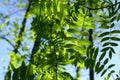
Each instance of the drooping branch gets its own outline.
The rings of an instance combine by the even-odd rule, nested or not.
[[[10,40],[3,36],[0,36],[0,38],[6,41],[14,48],[14,46],[12,42]]]
[[[14,44],[8,39],[6,37],[2,36],[0,36],[0,38],[6,41],[14,48],[15,48]],[[20,54],[19,50],[18,53]]]
[[[118,4],[120,4],[120,2],[117,2],[117,3],[110,5],[97,8],[93,8],[87,7],[86,8],[90,10],[97,10],[101,9],[108,8],[112,7]]]

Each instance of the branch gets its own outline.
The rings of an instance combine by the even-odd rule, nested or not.
[[[117,2],[117,3],[107,6],[100,7],[98,8],[94,8],[86,7],[87,9],[92,10],[97,10],[101,9],[108,8],[112,7],[118,4],[120,4],[120,2]]]
[[[26,18],[30,9],[31,3],[31,1],[29,1],[27,10],[26,10],[24,18],[22,22],[22,26],[20,30],[20,33],[18,34],[18,38],[22,38],[23,32],[24,34],[26,24],[27,18]],[[21,43],[21,39],[20,39],[16,42],[15,49],[13,50],[16,54],[18,51],[18,49]]]
[[[4,39],[6,41],[14,48],[14,46],[10,40],[2,36],[0,36],[0,38]]]
[[[13,43],[8,39],[6,37],[0,36],[0,38],[6,41],[15,49],[15,47]],[[18,53],[20,54],[19,50]]]
[[[20,29],[20,33],[18,34],[18,38],[22,38],[23,33],[25,30],[25,29],[27,18],[26,18],[30,9],[31,4],[31,0],[29,0],[28,7],[25,13],[24,20],[23,18],[22,24],[22,28]],[[18,50],[21,44],[21,40],[19,40],[16,42],[16,46],[15,44],[13,52],[17,53],[16,54],[20,52]],[[11,79],[12,75],[11,77],[12,71],[9,70],[10,66],[9,64],[8,69],[8,70],[6,74],[5,75],[5,80],[10,79]]]

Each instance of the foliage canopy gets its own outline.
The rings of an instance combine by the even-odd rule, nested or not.
[[[108,64],[111,59],[116,52],[115,52],[114,48],[118,46],[118,41],[120,41],[119,35],[120,31],[115,28],[115,23],[120,21],[120,16],[119,12],[120,6],[120,2],[117,0],[111,1],[113,0],[56,0],[23,0],[23,1],[19,0],[15,6],[19,10],[24,9],[24,14],[22,19],[16,18],[12,21],[10,15],[1,13],[0,16],[1,23],[0,28],[1,33],[0,38],[5,40],[14,48],[9,54],[11,59],[8,68],[8,70],[5,76],[5,80],[61,80],[80,80],[80,69],[85,68],[92,70],[96,73],[104,76],[104,80],[109,80],[112,74],[116,74],[115,78],[116,80],[120,80],[119,75],[111,68],[115,66],[115,64]],[[71,64],[76,67],[76,77],[74,78],[68,73],[64,67],[64,66]],[[14,2],[12,0],[8,0],[4,5],[7,5]],[[101,43],[98,45],[94,43]],[[95,80],[93,79],[89,78],[91,80]],[[107,76],[103,75],[107,74]]]

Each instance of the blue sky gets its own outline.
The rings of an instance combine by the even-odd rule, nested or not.
[[[7,67],[9,63],[10,58],[9,58],[8,54],[10,51],[8,50],[12,48],[11,47],[6,41],[2,40],[0,40],[0,47],[1,45],[0,50],[0,80],[3,80],[4,75],[7,70]]]

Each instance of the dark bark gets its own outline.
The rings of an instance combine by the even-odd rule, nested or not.
[[[89,40],[92,44],[92,45],[90,45],[90,49],[93,45],[93,37],[92,38],[93,30],[91,29],[89,29]],[[89,75],[90,79],[89,77],[90,80],[94,80],[94,72],[93,68],[89,68]]]
[[[34,54],[39,50],[41,40],[40,42],[40,36],[38,34],[37,36],[34,43],[31,56],[30,59],[30,63],[33,62],[34,59],[33,58]]]

